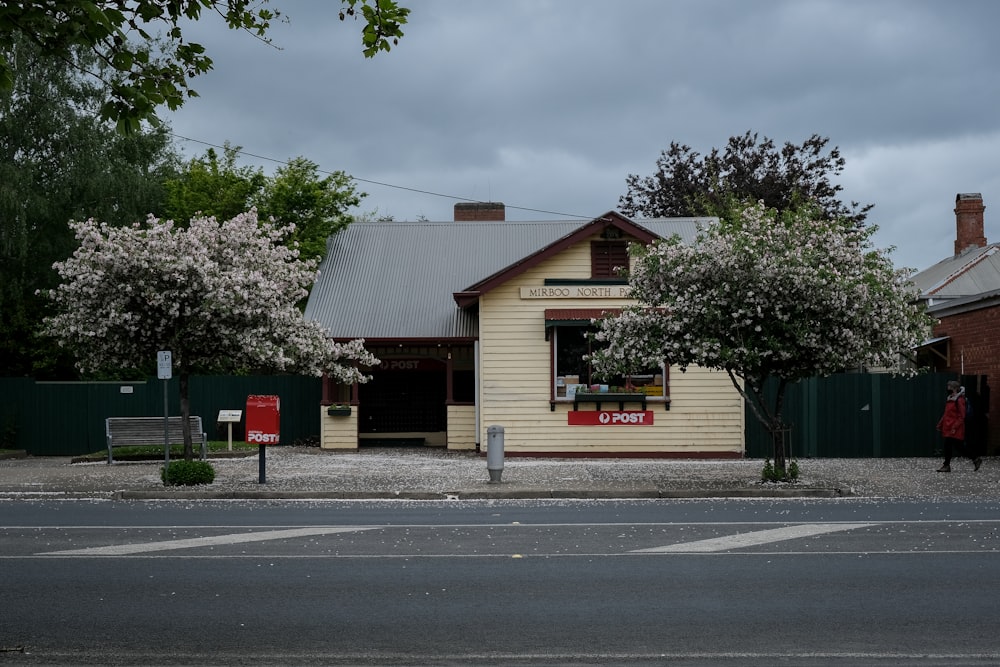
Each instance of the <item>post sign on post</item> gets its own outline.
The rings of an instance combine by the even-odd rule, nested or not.
[[[158,379],[168,380],[172,378],[172,355],[171,351],[159,351],[157,354],[157,375]]]
[[[165,466],[169,468],[170,458],[169,425],[168,417],[169,415],[168,400],[168,382],[172,377],[172,355],[171,351],[158,351],[157,356],[157,378],[163,380],[164,425],[164,438]],[[164,480],[168,479],[168,475],[164,475]]]
[[[246,412],[246,442],[262,444],[279,444],[279,438],[280,401],[278,396],[266,395],[252,395],[247,397]]]
[[[246,410],[246,442],[250,443],[255,442],[259,444],[259,483],[266,484],[266,445],[279,443],[280,400],[278,396],[272,395],[251,395],[247,397]]]

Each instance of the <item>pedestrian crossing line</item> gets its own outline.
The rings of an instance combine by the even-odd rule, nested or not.
[[[866,523],[833,523],[829,524],[804,524],[738,534],[728,536],[674,544],[664,546],[635,550],[629,553],[710,553],[761,545],[781,541],[869,527],[876,524]]]
[[[120,556],[151,552],[256,542],[370,530],[375,527],[355,526],[334,527],[326,526],[262,531],[163,541],[94,547],[41,553],[36,555],[59,556]]]

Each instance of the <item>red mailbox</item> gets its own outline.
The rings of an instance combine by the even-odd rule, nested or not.
[[[246,410],[246,443],[279,444],[280,405],[279,397],[274,395],[251,395],[247,397]]]

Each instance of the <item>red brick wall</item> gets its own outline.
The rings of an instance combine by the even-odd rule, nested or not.
[[[463,221],[505,221],[505,204],[498,202],[465,202],[454,204],[454,219],[456,222]]]
[[[934,337],[950,336],[950,356],[948,365],[938,368],[943,371],[969,375],[986,375],[991,389],[989,416],[988,453],[995,454],[1000,450],[1000,305],[944,317],[934,329]]]

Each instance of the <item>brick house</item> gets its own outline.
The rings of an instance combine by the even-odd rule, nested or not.
[[[918,350],[920,362],[940,372],[953,373],[957,376],[986,376],[988,382],[997,383],[1000,376],[1000,243],[988,243],[985,233],[984,206],[982,195],[978,193],[961,193],[956,196],[956,235],[953,255],[916,274],[912,279],[920,291],[920,297],[927,305],[929,314],[939,320],[933,330],[933,337]],[[966,388],[974,398],[980,394],[981,412],[986,416],[1000,414],[1000,398],[990,396],[988,386],[980,380],[981,386]],[[1000,449],[1000,418],[985,422],[987,453],[994,454]]]

